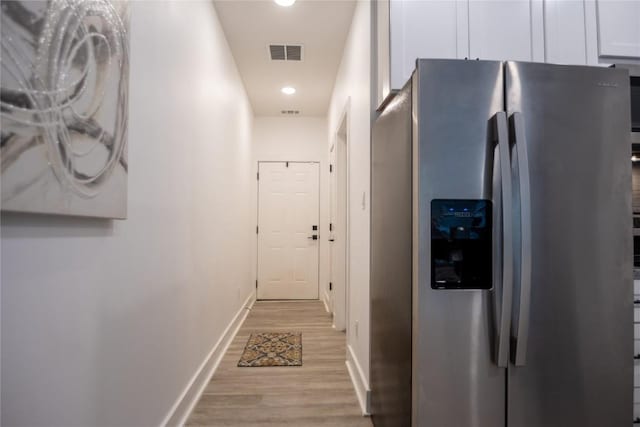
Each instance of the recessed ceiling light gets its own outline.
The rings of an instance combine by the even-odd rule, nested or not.
[[[288,7],[294,4],[296,0],[274,0],[276,4],[277,4],[284,7]]]
[[[292,95],[296,93],[296,89],[292,87],[286,86],[288,87],[283,87],[281,90],[282,93],[288,95]]]

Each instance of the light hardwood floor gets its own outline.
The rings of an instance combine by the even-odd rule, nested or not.
[[[221,363],[187,422],[187,426],[280,426],[303,427],[307,426],[368,427],[372,425],[369,418],[363,417],[345,364],[346,344],[345,334],[332,329],[329,315],[320,301],[292,301],[288,302],[257,302],[230,346]],[[303,354],[303,367],[246,367],[240,368],[236,366],[251,332],[278,332],[285,331],[302,332]]]

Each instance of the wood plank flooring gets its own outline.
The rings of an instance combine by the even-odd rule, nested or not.
[[[345,334],[332,329],[329,315],[320,301],[289,301],[283,302],[257,302],[229,348],[215,374],[189,418],[186,425],[191,426],[258,426],[273,427],[278,426],[307,427],[322,426],[345,427],[372,427],[370,419],[363,417],[345,364],[346,346]],[[303,367],[272,367],[240,368],[236,366],[251,332],[285,332],[302,332],[303,354]]]

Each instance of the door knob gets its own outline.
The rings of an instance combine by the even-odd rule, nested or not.
[[[308,237],[308,239],[316,240],[318,239],[318,235],[314,234],[314,235]]]
[[[336,240],[332,238],[331,238],[327,240],[330,242],[334,242]]]

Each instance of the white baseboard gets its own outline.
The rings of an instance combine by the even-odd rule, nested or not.
[[[359,402],[364,416],[370,416],[370,390],[364,373],[350,345],[347,345],[347,356],[346,365]]]
[[[176,426],[182,427],[198,401],[205,388],[211,379],[227,350],[247,316],[256,299],[255,291],[252,291],[222,334],[220,338],[202,363],[161,424],[161,426],[173,427]]]

